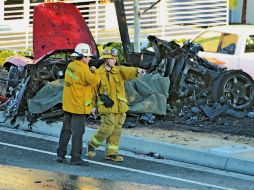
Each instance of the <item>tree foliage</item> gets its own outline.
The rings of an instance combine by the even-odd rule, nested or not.
[[[0,50],[0,69],[7,58],[14,55],[29,56],[29,54],[25,52],[20,52],[12,50]]]
[[[231,9],[235,9],[238,5],[238,0],[229,0],[229,8]]]

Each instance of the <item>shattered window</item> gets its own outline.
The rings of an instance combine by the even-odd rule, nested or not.
[[[252,36],[249,36],[246,42],[245,52],[254,52],[254,35],[250,35]]]
[[[212,31],[208,31],[199,35],[194,41],[202,46],[205,52],[211,52],[215,53],[218,52],[218,49],[220,41],[222,34],[223,33]]]
[[[224,33],[224,35],[221,43],[220,50],[219,52],[224,54],[228,54],[233,55],[235,52],[237,42],[238,38],[238,35],[234,34]]]
[[[52,55],[51,55],[44,60],[44,62],[47,62],[49,64],[61,64],[62,62],[71,61],[72,61],[72,57],[71,57],[69,52],[67,53],[63,52],[59,52],[57,53],[56,53]]]

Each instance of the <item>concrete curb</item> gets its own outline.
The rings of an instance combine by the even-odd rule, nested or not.
[[[159,154],[163,157],[172,160],[179,161],[187,163],[219,169],[229,171],[250,175],[254,175],[254,160],[246,159],[242,159],[229,155],[218,154],[208,150],[203,150],[192,148],[185,146],[167,143],[156,141],[152,141],[140,138],[134,137],[122,136],[121,147],[122,149],[143,154],[150,152],[154,152]]]
[[[227,164],[225,168],[225,170],[231,171],[244,174],[251,175],[253,176],[254,174],[254,161],[252,160],[246,159],[242,159],[231,157],[230,159],[229,157]]]
[[[215,153],[214,151],[204,150],[192,148],[186,146],[166,143],[158,141],[153,141],[137,137],[127,136],[121,136],[120,149],[125,150],[141,154],[145,154],[149,152],[157,153],[161,156],[167,159],[208,167],[213,168],[234,172],[250,175],[254,175],[254,160],[244,159],[233,156],[235,155],[227,154]],[[62,126],[62,122],[54,123],[46,125],[45,126],[45,122],[41,121],[36,122],[30,129],[28,127],[23,120],[24,125],[19,126],[18,128],[22,130],[30,130],[36,133],[39,133],[56,137],[59,137],[60,131]],[[95,129],[89,128],[87,126],[85,134],[83,139],[86,143],[95,131]],[[6,122],[4,126],[12,127],[12,129],[14,125],[7,124]]]

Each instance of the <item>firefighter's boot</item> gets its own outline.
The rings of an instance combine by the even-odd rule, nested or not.
[[[115,154],[117,155],[106,155],[105,158],[107,160],[109,160],[117,162],[123,162],[123,157],[119,155]]]
[[[89,144],[91,143],[88,143],[87,151],[87,155],[86,153],[87,157],[92,158],[94,158],[96,155],[95,148],[94,147]]]

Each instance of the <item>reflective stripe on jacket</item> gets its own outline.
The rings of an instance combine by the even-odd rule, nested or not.
[[[88,65],[80,61],[75,60],[68,65],[66,70],[65,73],[64,83],[63,98],[63,110],[71,113],[80,114],[88,114],[92,111],[91,110],[94,105],[92,105],[93,88],[97,85],[99,84],[100,80],[99,75],[97,70],[92,73],[89,69]]]
[[[103,64],[99,69],[98,69],[101,80],[101,82],[98,86],[99,89],[97,91],[98,94],[105,94],[109,96],[114,102],[114,106],[110,108],[106,108],[101,100],[97,96],[97,101],[98,111],[100,114],[115,113],[123,113],[128,111],[127,99],[126,96],[124,82],[127,80],[131,80],[136,78],[137,76],[137,68],[133,67],[118,66],[114,66],[111,70],[112,71],[106,71],[106,70]]]

